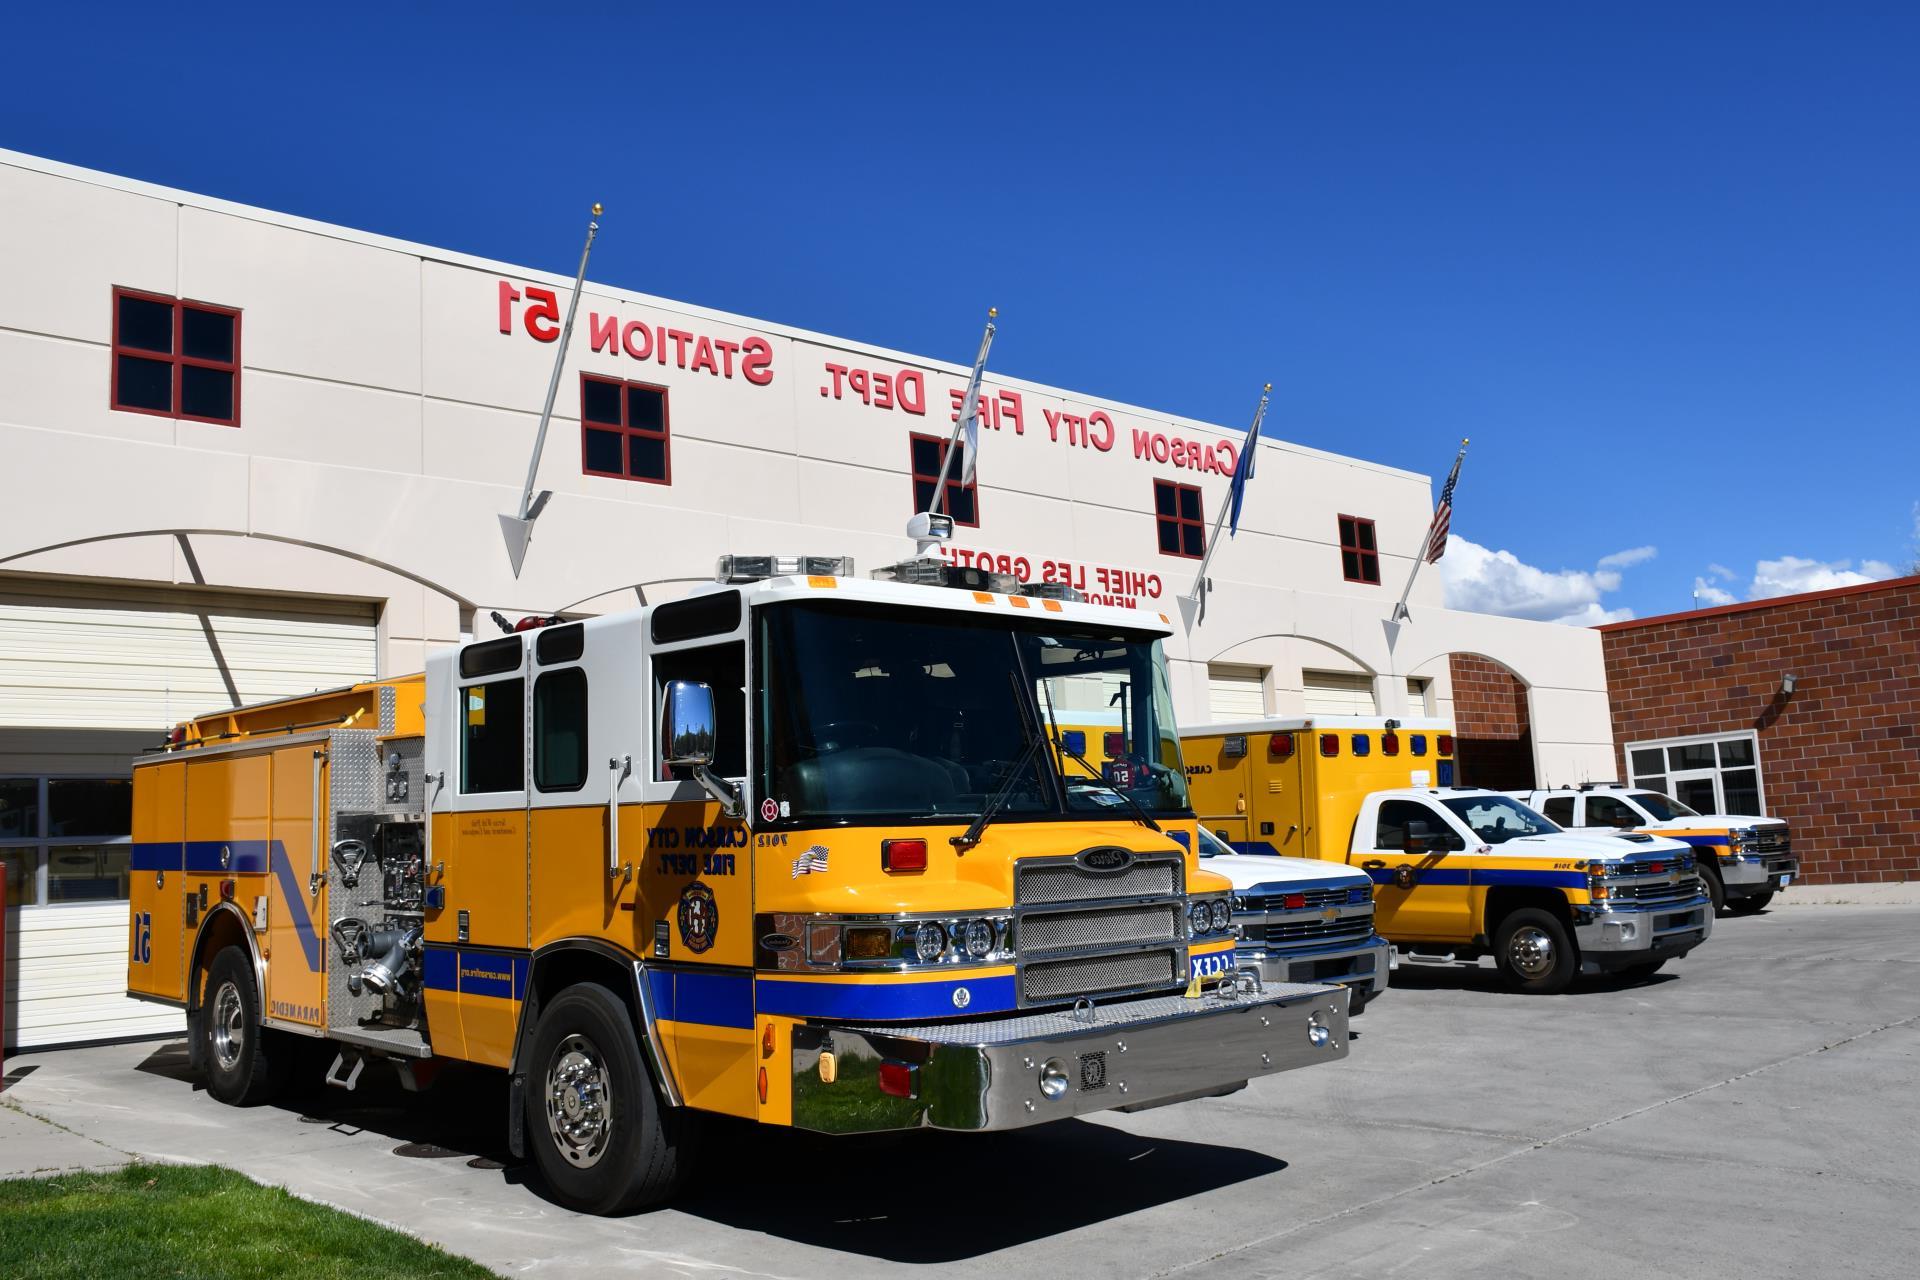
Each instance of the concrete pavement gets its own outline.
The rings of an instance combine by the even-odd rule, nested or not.
[[[1416,1272],[1425,1280],[1484,1275],[1780,1277],[1833,1268],[1857,1277],[1911,1276],[1920,1235],[1920,910],[1907,905],[1788,907],[1720,922],[1709,945],[1642,986],[1591,986],[1548,999],[1506,994],[1490,971],[1400,970],[1393,990],[1364,1015],[1347,1062],[1262,1080],[1232,1097],[1001,1136],[823,1139],[727,1124],[709,1133],[710,1167],[676,1207],[614,1221],[583,1218],[552,1206],[504,1153],[502,1089],[490,1076],[451,1080],[419,1097],[384,1083],[243,1112],[216,1105],[186,1075],[182,1045],[115,1046],[9,1060],[11,1103],[113,1149],[164,1160],[212,1161],[404,1229],[512,1275],[883,1275],[907,1265],[944,1276],[1377,1276]]]

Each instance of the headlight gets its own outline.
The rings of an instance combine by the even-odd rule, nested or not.
[[[915,950],[917,959],[924,963],[930,963],[939,958],[946,948],[946,932],[939,924],[928,921],[918,924],[914,934]]]
[[[1216,931],[1224,931],[1228,926],[1230,920],[1231,912],[1228,902],[1223,899],[1213,901],[1210,908],[1211,926]]]
[[[1211,912],[1208,904],[1203,901],[1195,901],[1190,904],[1188,913],[1191,933],[1196,937],[1209,931],[1211,924]]]
[[[976,919],[966,923],[964,931],[964,947],[969,957],[977,960],[986,957],[993,949],[994,931],[988,920]]]

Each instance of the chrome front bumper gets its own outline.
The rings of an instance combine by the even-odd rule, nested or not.
[[[1390,942],[1376,934],[1364,942],[1294,950],[1276,950],[1259,944],[1245,945],[1235,950],[1236,965],[1254,968],[1268,986],[1281,983],[1297,982],[1344,986],[1362,993],[1367,1000],[1386,992],[1393,948]]]
[[[1574,907],[1576,941],[1586,971],[1603,971],[1682,956],[1709,937],[1714,923],[1710,899],[1703,892],[1685,901],[1645,906],[1621,907],[1599,904]]]
[[[792,1125],[820,1132],[845,1133],[917,1128],[981,1131],[1014,1129],[1104,1110],[1134,1110],[1236,1091],[1255,1077],[1344,1058],[1348,1052],[1348,992],[1340,987],[1285,984],[1250,994],[1209,993],[1199,998],[1157,996],[1068,1011],[1014,1014],[976,1021],[911,1025],[800,1024],[792,1031]],[[896,1092],[882,1091],[883,1073]]]
[[[1797,874],[1797,861],[1790,855],[1761,855],[1759,861],[1721,861],[1717,865],[1726,897],[1735,898],[1784,889]]]

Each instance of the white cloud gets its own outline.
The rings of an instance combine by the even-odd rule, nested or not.
[[[1651,544],[1624,550],[1604,556],[1598,562],[1598,566],[1603,569],[1622,569],[1629,568],[1653,559],[1657,554],[1657,548]]]
[[[1620,589],[1620,568],[1643,562],[1656,552],[1652,547],[1635,548],[1602,558],[1593,571],[1569,570],[1547,571],[1525,563],[1507,550],[1490,550],[1455,533],[1450,540],[1446,554],[1440,562],[1447,607],[1539,621],[1551,621],[1582,627],[1634,617],[1632,609],[1607,609],[1601,602],[1601,596]]]
[[[1731,592],[1711,584],[1705,578],[1696,577],[1693,590],[1696,601],[1703,606],[1716,606],[1736,603],[1738,598]],[[1710,566],[1710,571],[1718,574],[1722,572],[1718,566]],[[1729,572],[1726,577],[1732,576]]]
[[[1824,562],[1788,555],[1778,559],[1758,561],[1747,595],[1749,599],[1763,599],[1862,584],[1899,576],[1896,568],[1886,562],[1868,559],[1861,561],[1859,570],[1853,570],[1851,559]]]
[[[1718,579],[1729,581],[1735,580],[1739,575],[1729,568],[1718,563],[1711,563],[1707,568],[1709,574]]]

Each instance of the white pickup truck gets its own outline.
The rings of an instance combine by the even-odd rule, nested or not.
[[[1368,1002],[1387,990],[1392,946],[1374,930],[1373,886],[1366,873],[1315,859],[1237,853],[1203,826],[1198,829],[1198,853],[1206,869],[1231,881],[1237,966],[1257,969],[1263,982],[1301,982],[1345,986],[1349,992],[1349,1017],[1360,1015]]]
[[[1579,830],[1591,828],[1639,831],[1681,841],[1693,848],[1700,877],[1717,913],[1722,907],[1738,916],[1762,910],[1797,875],[1797,863],[1792,852],[1789,825],[1782,819],[1757,816],[1700,814],[1675,798],[1641,787],[1628,787],[1616,782],[1510,793],[1564,828]]]

